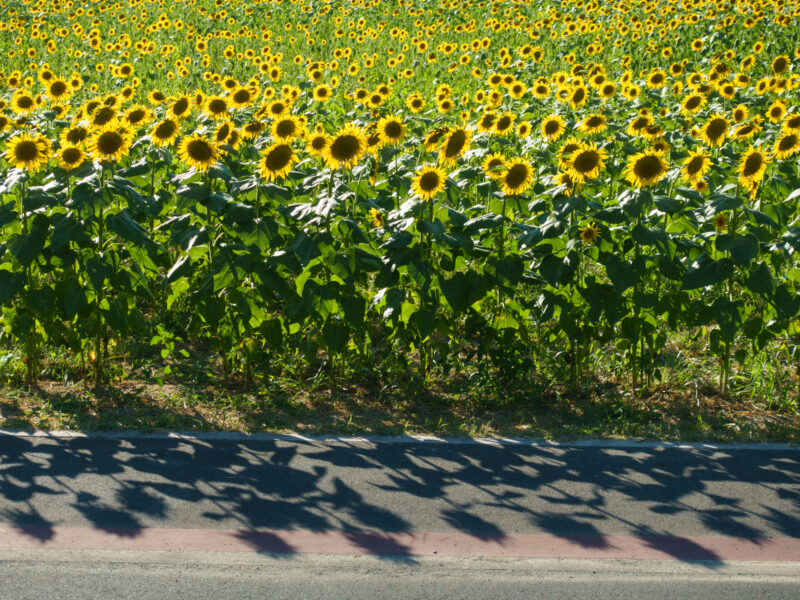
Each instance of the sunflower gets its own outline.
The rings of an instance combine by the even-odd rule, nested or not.
[[[586,244],[591,244],[595,242],[600,236],[600,229],[594,222],[590,222],[586,226],[579,228],[579,234],[582,241]]]
[[[643,135],[646,129],[654,123],[649,115],[640,115],[640,116],[632,120],[629,124],[626,130],[629,135],[636,136]]]
[[[724,116],[718,113],[712,116],[704,125],[700,133],[703,140],[708,144],[712,146],[718,146],[722,144],[726,137],[728,132],[728,123]]]
[[[589,93],[588,89],[582,85],[576,85],[571,91],[568,97],[569,102],[572,109],[575,110],[581,107],[586,101],[588,97]]]
[[[786,114],[787,110],[787,106],[785,100],[779,99],[773,102],[767,110],[766,115],[768,120],[773,123],[777,123],[781,121]]]
[[[668,169],[668,164],[661,154],[649,150],[634,155],[629,158],[626,169],[626,180],[634,186],[639,188],[649,186],[654,184],[661,180],[666,174]]]
[[[130,133],[127,129],[116,126],[112,125],[101,128],[94,132],[89,139],[87,146],[88,154],[94,159],[103,162],[118,162],[129,152],[131,143],[131,137]]]
[[[55,78],[50,80],[46,86],[45,92],[52,103],[57,103],[66,101],[71,95],[73,91],[67,82],[59,78]]]
[[[772,63],[771,67],[774,74],[778,75],[783,73],[788,70],[791,64],[790,58],[786,55],[782,55],[775,58]]]
[[[797,132],[788,132],[781,135],[776,141],[773,149],[773,153],[777,159],[781,160],[792,156],[800,152],[800,134]]]
[[[565,122],[563,118],[555,114],[551,114],[544,119],[541,125],[541,129],[542,137],[548,142],[557,141],[563,134],[565,130]]]
[[[442,127],[434,130],[427,135],[423,141],[423,144],[427,152],[431,152],[435,150],[441,140],[449,131],[447,127]]]
[[[681,103],[681,110],[686,116],[695,114],[706,104],[706,98],[703,94],[697,93],[691,93],[684,97]]]
[[[747,106],[743,104],[740,104],[734,108],[732,117],[735,124],[740,124],[744,122],[748,118],[749,114],[749,110]]]
[[[229,97],[231,102],[235,108],[241,109],[252,105],[255,100],[255,94],[249,87],[240,87],[232,92]]]
[[[382,228],[385,223],[385,218],[382,212],[377,209],[373,207],[369,211],[368,216],[374,227],[378,228]]]
[[[74,125],[62,131],[59,140],[62,145],[82,145],[89,136],[89,131],[87,127],[80,125]]]
[[[422,199],[426,201],[430,200],[445,189],[446,173],[436,166],[425,166],[420,171],[417,176],[413,179],[411,187],[414,193]]]
[[[333,169],[344,168],[348,168],[355,164],[366,151],[367,147],[366,139],[361,129],[355,126],[345,126],[336,133],[326,151],[325,159],[328,166]]]
[[[14,167],[34,173],[47,163],[50,155],[51,148],[49,140],[45,137],[41,135],[31,135],[27,133],[22,133],[11,138],[8,142],[5,157],[8,162]]]
[[[37,102],[35,97],[26,91],[22,90],[14,94],[11,100],[10,105],[13,111],[18,114],[25,115],[29,114],[35,111],[37,107]]]
[[[185,95],[181,95],[174,100],[170,105],[167,111],[167,116],[179,119],[187,118],[191,113],[191,99]]]
[[[312,156],[319,158],[324,158],[327,149],[331,139],[323,132],[318,132],[313,134],[306,139],[306,151]]]
[[[116,111],[113,107],[105,106],[101,106],[94,110],[89,120],[90,125],[95,128],[102,128],[116,121],[117,115]]]
[[[751,190],[757,186],[763,178],[766,168],[770,161],[769,156],[755,147],[751,146],[741,158],[737,170],[739,177],[739,183],[745,187]]]
[[[440,151],[439,161],[446,166],[455,164],[463,154],[467,148],[471,139],[471,132],[463,128],[457,128],[448,132],[446,136],[444,137]]]
[[[517,135],[520,139],[524,139],[528,137],[531,133],[532,129],[532,124],[528,121],[521,121],[517,127]]]
[[[223,98],[219,96],[209,96],[206,100],[204,110],[205,114],[212,119],[219,120],[228,118],[229,112],[227,101]]]
[[[66,171],[72,170],[82,165],[85,161],[86,157],[82,149],[77,146],[62,146],[56,153],[56,158],[60,167]]]
[[[413,93],[406,99],[406,105],[409,110],[413,113],[418,113],[425,108],[425,101],[421,94],[417,93]]]
[[[382,146],[391,145],[397,145],[405,138],[406,129],[401,118],[390,116],[386,116],[379,121],[377,125],[377,132],[380,138],[380,142]]]
[[[477,123],[477,127],[479,132],[487,132],[491,131],[497,118],[497,116],[495,112],[488,110],[486,110],[481,116]]]
[[[599,112],[588,116],[579,122],[577,129],[583,133],[590,135],[604,131],[608,124],[605,116]]]
[[[668,142],[662,138],[654,140],[651,144],[650,149],[654,152],[664,155],[670,151],[670,146]]]
[[[211,166],[216,163],[219,155],[218,146],[199,135],[193,135],[182,138],[178,148],[178,153],[180,158],[184,163],[198,171],[202,172],[207,170]]]
[[[242,137],[247,140],[252,140],[258,137],[259,134],[266,129],[266,124],[262,121],[256,120],[252,120],[247,123],[241,128],[242,133]]]
[[[748,123],[743,124],[736,128],[733,134],[737,140],[745,140],[752,137],[761,130],[761,127],[758,120],[758,116],[757,118]]]
[[[482,167],[487,176],[493,179],[499,179],[502,175],[507,166],[505,158],[501,153],[494,153],[486,156],[482,163]]]
[[[220,122],[215,131],[214,138],[215,144],[221,144],[225,143],[228,139],[234,127],[233,122],[226,120]]]
[[[283,141],[288,141],[293,139],[296,137],[301,137],[303,132],[303,128],[298,118],[293,115],[288,114],[279,118],[274,121],[271,130],[272,135],[276,140]]]
[[[332,96],[332,91],[329,85],[324,84],[320,84],[313,89],[313,99],[318,102],[323,103],[328,101]]]
[[[705,149],[701,147],[697,150],[690,153],[689,157],[683,162],[683,166],[682,173],[685,180],[689,183],[693,183],[703,178],[712,165],[711,157],[707,153]]]
[[[727,230],[728,223],[728,219],[727,215],[723,212],[716,214],[714,221],[714,225],[717,232],[721,233]]]
[[[515,119],[516,115],[512,113],[505,113],[497,118],[493,126],[493,132],[497,135],[503,136],[510,132]]]
[[[795,132],[800,131],[800,114],[790,114],[786,119],[783,124],[782,128],[783,132]]]
[[[138,104],[130,107],[124,114],[122,118],[123,121],[132,126],[142,126],[147,124],[153,120],[154,116],[153,112],[148,108],[143,105]]]
[[[174,119],[168,118],[162,120],[153,127],[150,133],[150,139],[154,145],[164,147],[170,146],[176,139],[180,132],[180,128],[178,122]]]
[[[165,95],[161,92],[157,90],[152,90],[148,95],[148,101],[152,104],[157,106],[163,103],[167,99]]]
[[[597,178],[604,165],[604,161],[608,154],[603,149],[598,149],[594,143],[582,143],[569,155],[568,162],[568,172],[576,181],[581,182]]]
[[[290,145],[286,143],[278,143],[270,146],[263,151],[261,157],[259,164],[259,171],[262,177],[269,181],[273,181],[280,177],[285,177],[297,161],[297,157],[294,151]]]
[[[524,193],[532,185],[533,179],[533,170],[529,164],[524,159],[516,158],[506,163],[506,167],[497,179],[505,195],[518,195]]]

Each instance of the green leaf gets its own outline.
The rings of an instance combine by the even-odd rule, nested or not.
[[[17,258],[24,268],[28,268],[41,253],[45,245],[47,234],[46,230],[36,228],[26,235],[21,235],[17,236],[10,246],[11,253]]]
[[[759,249],[758,240],[753,235],[748,235],[740,237],[727,234],[721,234],[717,236],[715,243],[717,250],[729,252],[734,261],[738,264],[746,266],[757,257]]]
[[[774,286],[774,281],[770,270],[765,262],[760,262],[753,268],[744,280],[744,283],[748,290],[756,294],[760,294],[766,296],[772,293]]]
[[[66,283],[61,291],[64,308],[67,319],[72,320],[79,311],[89,304],[88,302],[85,291],[79,282],[76,277],[71,277]]]
[[[504,219],[503,215],[487,214],[468,220],[463,226],[466,232],[471,235],[485,229],[497,228],[503,223]]]
[[[684,275],[681,290],[688,290],[700,288],[716,284],[729,278],[734,273],[734,264],[730,259],[724,258],[718,261],[713,260],[704,255],[705,260],[699,260],[694,262]]]
[[[14,297],[25,285],[25,275],[21,272],[17,272],[13,273],[6,270],[0,270],[0,304],[8,304]]]
[[[631,262],[620,259],[616,254],[610,254],[606,261],[606,272],[618,295],[622,295],[624,291],[636,285],[643,273],[644,262],[642,260],[638,262]]]
[[[469,271],[455,273],[451,278],[447,279],[442,276],[438,277],[439,286],[447,302],[456,314],[463,314],[470,306],[484,297],[488,289],[485,279],[477,272],[470,270]]]
[[[501,287],[505,288],[507,292],[512,293],[521,279],[523,274],[524,266],[521,259],[518,256],[513,255],[502,258],[492,257],[488,258],[483,268],[484,275]]]
[[[323,339],[326,349],[330,352],[339,352],[345,347],[349,339],[349,333],[348,329],[344,324],[337,320],[328,320],[323,327],[322,332]]]

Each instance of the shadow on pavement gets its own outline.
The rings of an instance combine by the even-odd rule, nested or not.
[[[410,549],[394,539],[375,536],[373,532],[458,531],[502,543],[503,535],[532,531],[553,534],[590,548],[608,547],[607,531],[646,538],[648,545],[668,557],[705,562],[710,569],[719,565],[719,556],[671,528],[680,518],[716,535],[749,538],[800,536],[800,452],[760,450],[754,458],[724,450],[688,450],[664,447],[631,450],[573,447],[412,444],[331,443],[271,441],[211,441],[186,439],[36,438],[18,437],[0,433],[0,520],[44,542],[52,536],[52,527],[77,519],[90,526],[124,532],[119,535],[134,536],[145,527],[179,527],[187,514],[214,522],[212,526],[242,530],[241,538],[261,552],[288,553],[293,549],[277,537],[258,529],[344,530],[351,542],[374,554],[410,558]],[[730,480],[754,483],[762,495],[754,500],[723,493],[720,484]]]

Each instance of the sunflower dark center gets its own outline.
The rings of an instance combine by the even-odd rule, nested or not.
[[[591,172],[598,167],[600,156],[595,150],[586,150],[579,153],[575,158],[573,162],[573,168],[579,173],[583,174]]]
[[[764,158],[759,152],[753,152],[746,158],[742,174],[745,177],[750,177],[757,173],[761,168],[764,162]]]
[[[466,131],[459,129],[453,132],[448,138],[444,148],[445,157],[451,158],[459,155],[463,149],[466,142]]]
[[[710,121],[706,130],[707,136],[712,140],[718,139],[724,135],[727,129],[727,124],[725,120],[720,118],[715,118]]]
[[[702,96],[692,96],[686,101],[685,105],[688,110],[692,110],[698,107],[702,100]]]
[[[155,136],[161,139],[167,139],[173,136],[178,127],[175,122],[171,120],[165,120],[158,125],[155,130]]]
[[[108,156],[116,154],[122,147],[124,143],[124,140],[120,134],[114,131],[105,131],[97,138],[97,150],[102,154]]]
[[[392,139],[396,139],[400,137],[403,132],[403,128],[400,122],[394,121],[390,121],[384,125],[384,134],[388,137]]]
[[[639,179],[646,180],[656,177],[663,172],[663,167],[659,157],[648,155],[640,158],[635,162],[633,172]]]
[[[235,92],[233,96],[233,100],[237,103],[242,104],[249,102],[251,98],[251,93],[246,89],[241,89]]]
[[[506,173],[504,177],[504,181],[509,188],[514,189],[518,188],[524,184],[529,174],[528,167],[523,164],[518,164],[511,167]]]
[[[40,153],[38,145],[33,141],[26,141],[19,142],[14,148],[14,156],[17,161],[25,162],[29,162],[33,161],[39,157]]]
[[[34,99],[29,96],[21,96],[17,99],[16,104],[20,109],[28,109],[34,105]]]
[[[83,155],[80,149],[76,148],[66,148],[62,153],[61,157],[64,162],[71,165],[76,163],[80,161]]]
[[[283,170],[289,163],[292,157],[292,150],[290,146],[286,144],[280,144],[271,150],[266,156],[265,166],[269,171],[276,172]]]
[[[288,137],[292,135],[296,132],[297,127],[294,121],[290,119],[286,119],[277,123],[275,131],[279,137]]]
[[[192,140],[187,145],[187,153],[191,159],[201,162],[205,162],[208,161],[214,157],[214,150],[209,143],[204,140]]]
[[[115,112],[112,108],[108,107],[103,107],[95,112],[92,121],[95,125],[101,126],[106,124],[112,120],[115,116]]]
[[[601,126],[605,124],[605,119],[601,116],[595,115],[588,118],[586,122],[586,125],[591,128],[595,128]]]
[[[560,128],[560,122],[554,119],[545,122],[544,130],[547,135],[552,135],[558,132]]]
[[[140,109],[135,109],[128,114],[127,118],[128,122],[132,124],[136,124],[143,120],[146,114],[144,110]]]
[[[360,147],[360,140],[354,135],[350,134],[338,135],[331,145],[330,150],[332,157],[338,161],[348,161],[353,159],[358,154]]]
[[[66,135],[66,139],[69,143],[73,144],[77,144],[85,140],[88,134],[87,130],[82,127],[76,127],[69,130]]]
[[[510,127],[512,122],[511,118],[507,116],[504,116],[497,120],[496,127],[497,131],[505,131]]]
[[[55,97],[59,97],[63,95],[67,92],[67,86],[64,82],[60,81],[56,81],[51,84],[49,89],[51,95]]]
[[[778,150],[782,152],[787,151],[791,149],[796,145],[798,141],[798,137],[795,133],[791,135],[788,135],[780,139],[777,146]]]
[[[419,186],[422,191],[429,192],[435,190],[440,184],[441,179],[439,173],[432,171],[430,171],[425,173],[420,177]]]
[[[183,114],[188,110],[189,106],[189,102],[188,98],[181,98],[175,102],[172,107],[172,111],[175,115],[179,116]]]
[[[687,166],[687,171],[690,175],[694,175],[702,170],[704,162],[703,157],[695,156],[689,162]]]
[[[227,106],[224,100],[220,99],[214,99],[209,102],[208,109],[214,114],[221,114],[227,110]]]

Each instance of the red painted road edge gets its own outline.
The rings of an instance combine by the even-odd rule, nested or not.
[[[482,535],[463,533],[402,533],[282,530],[167,529],[155,528],[134,529],[75,527],[13,527],[0,525],[0,549],[54,549],[300,553],[413,556],[475,556],[545,558],[630,559],[800,562],[800,538],[673,537],[647,536],[560,536],[549,534]]]

